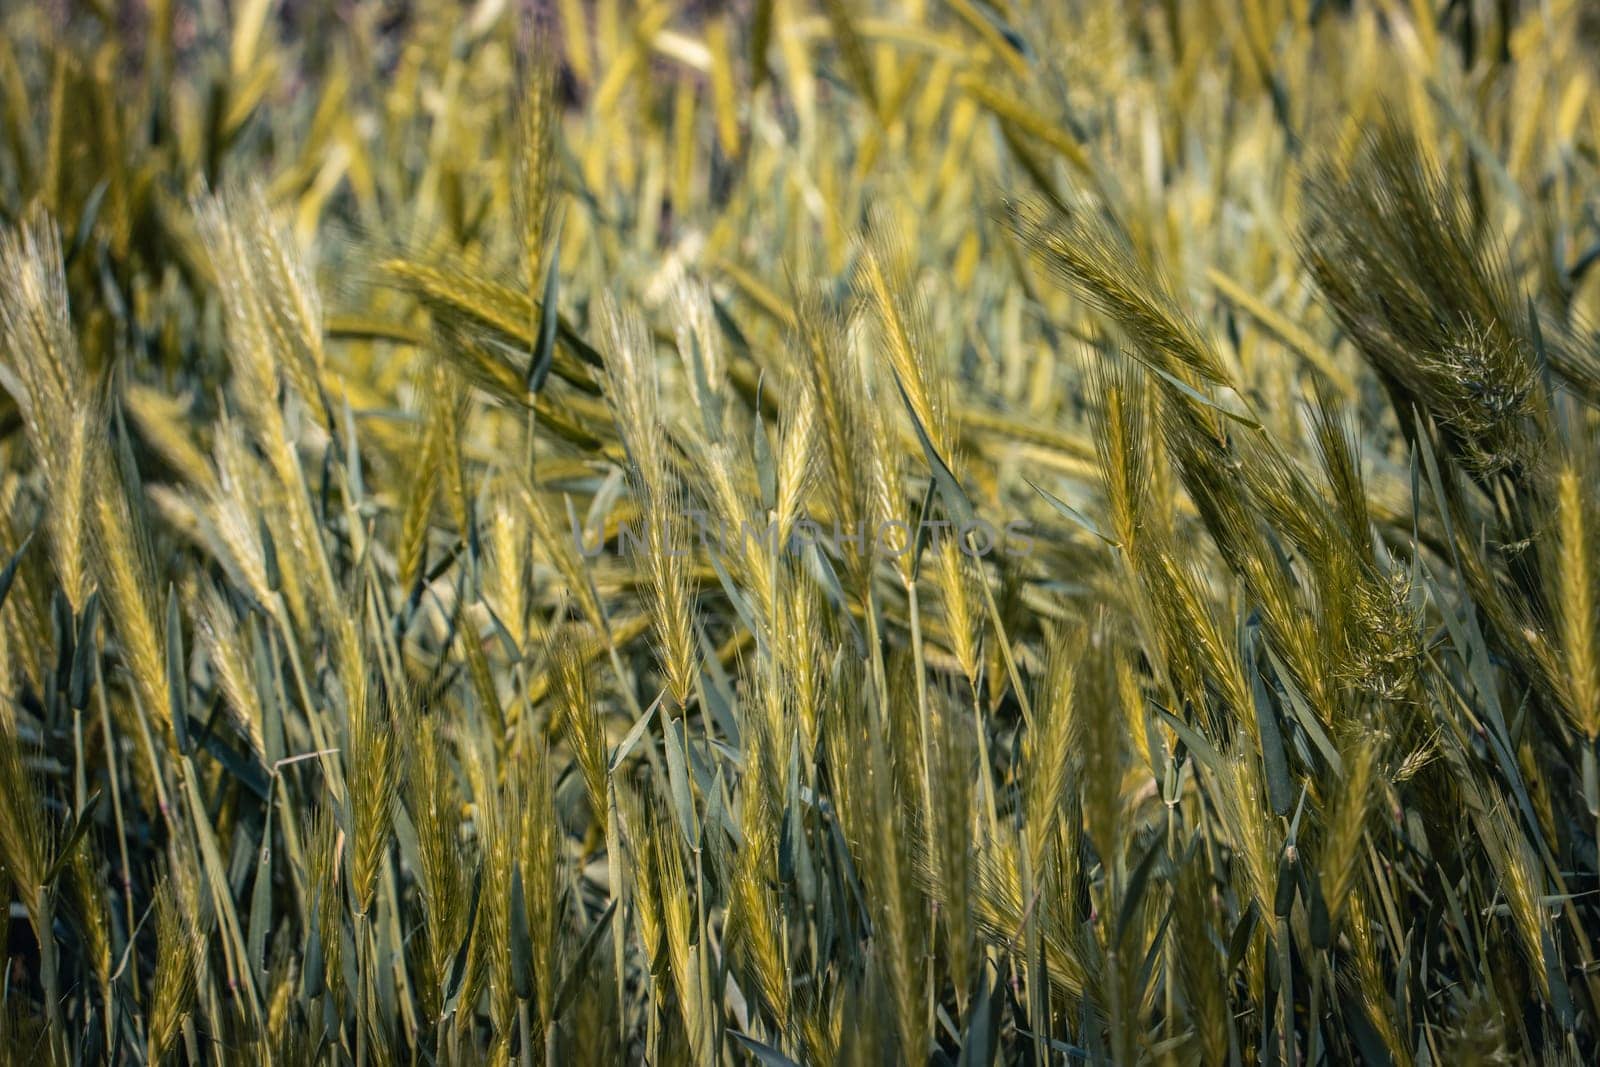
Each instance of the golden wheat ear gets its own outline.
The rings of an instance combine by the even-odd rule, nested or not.
[[[1446,178],[1397,113],[1391,112],[1362,137],[1349,158],[1325,159],[1313,170],[1307,184],[1308,211],[1300,236],[1301,256],[1340,323],[1383,380],[1404,426],[1413,423],[1413,408],[1430,414],[1446,429],[1445,440],[1473,470],[1485,473],[1525,468],[1538,445],[1533,439],[1548,402],[1538,384],[1539,371],[1526,301],[1517,294],[1503,251],[1472,219],[1465,191]]]
[[[85,549],[91,497],[90,470],[94,457],[94,396],[71,322],[61,244],[55,223],[36,208],[17,226],[0,235],[0,335],[7,349],[8,385],[19,408],[31,448],[41,468],[50,494],[47,512],[50,550],[62,587],[72,605],[82,608],[92,583],[89,558]]]

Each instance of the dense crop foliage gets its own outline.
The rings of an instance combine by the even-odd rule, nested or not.
[[[0,1009],[7,1060],[223,1063],[1384,1063],[1592,1062],[1600,1041],[1600,340],[1587,324],[1600,308],[1600,20],[1584,0],[887,0],[299,2],[295,0],[63,0],[0,10],[0,868],[9,914]]]

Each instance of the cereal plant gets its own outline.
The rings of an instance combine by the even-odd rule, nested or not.
[[[1580,0],[45,0],[0,5],[0,875],[8,908],[0,1012],[6,1062],[235,1064],[1316,1064],[1595,1063],[1600,1038],[1600,14]]]

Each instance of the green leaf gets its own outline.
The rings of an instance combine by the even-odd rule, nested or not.
[[[1229,409],[1192,387],[1161,367],[1141,359],[1141,363],[1172,387],[1191,400],[1220,414],[1248,428],[1257,430],[1261,428],[1260,423],[1249,415]]]
[[[1156,861],[1163,852],[1163,843],[1158,837],[1146,851],[1130,876],[1119,907],[1115,930],[1115,942],[1120,945],[1145,892]]]
[[[559,319],[558,306],[559,267],[561,230],[558,224],[547,260],[548,266],[540,309],[540,322],[536,343],[531,356],[526,384],[529,393],[538,394],[543,389],[553,363]]]
[[[1030,1040],[1042,1040],[1047,1047],[1067,1057],[1088,1061],[1090,1057],[1089,1050],[1051,1037],[1018,1027],[1015,1032],[1019,1035]]]
[[[1277,874],[1277,881],[1274,902],[1274,914],[1278,917],[1287,917],[1291,912],[1298,884],[1294,864],[1286,853],[1280,856]]]
[[[1280,817],[1287,814],[1294,798],[1284,744],[1279,725],[1260,667],[1252,655],[1246,660],[1250,668],[1253,696],[1253,709],[1260,739],[1269,803],[1273,812]]]
[[[475,874],[463,938],[452,959],[445,988],[445,1016],[455,1012],[466,973],[469,954],[480,906],[482,887],[482,871],[481,866]]]
[[[63,264],[70,268],[80,253],[88,244],[93,234],[93,230],[110,184],[109,178],[100,181],[95,185],[84,202],[71,243],[64,253]]]
[[[1187,723],[1173,715],[1158,704],[1154,707],[1162,720],[1176,732],[1185,745],[1206,768],[1214,775],[1221,776],[1223,769],[1222,757],[1206,738]]]
[[[675,720],[663,716],[663,735],[665,744],[670,800],[686,842],[692,848],[698,847],[699,823],[694,809],[686,757],[679,731],[683,719]]]
[[[1229,940],[1226,970],[1225,974],[1230,976],[1242,961],[1260,916],[1257,904],[1253,900],[1235,926]]]
[[[15,577],[21,558],[33,539],[33,535],[31,531],[24,539],[22,543],[13,554],[3,570],[0,570],[0,608],[4,605]]]
[[[800,1067],[797,1063],[773,1047],[750,1036],[733,1030],[727,1030],[728,1035],[735,1039],[762,1067]]]
[[[301,988],[302,998],[308,1000],[320,996],[325,986],[325,957],[321,931],[320,899],[313,902],[309,921],[303,959]]]
[[[936,480],[930,478],[918,510],[916,531],[913,546],[913,556],[911,570],[911,581],[916,582],[920,574],[920,564],[929,540],[930,527],[928,521],[931,514],[937,486]]]
[[[1298,864],[1300,893],[1307,910],[1309,934],[1314,948],[1326,949],[1330,946],[1332,934],[1330,914],[1318,879],[1307,869],[1305,864]]]
[[[829,557],[813,542],[805,547],[804,560],[808,570],[819,583],[833,608],[844,622],[851,637],[853,646],[859,656],[865,657],[867,653],[866,642],[849,607],[849,603]]]
[[[262,548],[265,576],[268,590],[278,592],[281,588],[282,577],[274,538],[264,515],[258,515],[258,530]]]
[[[1600,817],[1600,762],[1597,762],[1595,743],[1592,739],[1584,738],[1579,741],[1582,748],[1581,755],[1582,787],[1586,808],[1592,816]]]
[[[1160,955],[1160,951],[1175,913],[1175,900],[1167,906],[1161,921],[1147,949],[1139,971],[1139,979],[1137,988],[1141,996],[1148,987]]]
[[[1391,1067],[1393,1061],[1383,1040],[1373,1026],[1357,996],[1343,996],[1343,1016],[1362,1062],[1377,1067]]]
[[[509,906],[510,915],[509,946],[513,991],[518,999],[526,1001],[532,997],[532,943],[528,920],[524,883],[520,866],[513,868]]]
[[[978,990],[969,1007],[967,1028],[957,1063],[958,1067],[986,1067],[993,1062],[999,1044],[1001,1016],[1005,1003],[1000,983],[991,981],[988,965],[984,965],[980,970]]]
[[[690,361],[693,373],[693,383],[702,413],[702,420],[710,441],[722,440],[723,412],[723,400],[712,388],[707,375],[698,333],[692,330],[688,333]],[[758,382],[757,414],[761,410]]]
[[[51,885],[65,867],[73,851],[88,831],[93,813],[97,807],[101,797],[101,791],[97,788],[86,800],[82,809],[76,814],[66,839],[47,871],[43,880],[45,886]]]
[[[629,730],[613,751],[608,766],[608,771],[614,773],[624,759],[638,743],[661,702],[663,696],[659,694]]]
[[[588,974],[590,961],[611,923],[617,907],[617,900],[613,899],[604,911],[589,929],[562,978],[555,994],[552,1015],[557,1020],[561,1019],[574,998],[582,980]]]
[[[270,769],[259,763],[253,751],[246,753],[236,749],[213,730],[214,721],[221,708],[219,703],[214,710],[210,721],[203,726],[197,739],[191,734],[191,741],[198,740],[198,745],[212,755],[226,771],[264,802],[268,800],[271,783]]]
[[[176,741],[180,752],[186,755],[194,750],[188,731],[187,688],[188,683],[182,639],[181,618],[175,588],[169,583],[166,616],[166,669],[169,693],[169,712]]]
[[[252,976],[261,984],[266,975],[265,949],[271,928],[272,872],[271,858],[273,806],[269,799],[266,808],[265,821],[257,861],[248,926],[247,941],[249,953],[248,963]]]
[[[1289,708],[1328,764],[1336,774],[1342,774],[1342,758],[1288,671],[1270,645],[1266,643],[1263,647],[1281,690],[1288,702]]]
[[[98,657],[97,631],[99,590],[91,591],[82,611],[74,649],[69,685],[69,702],[75,710],[83,710],[87,705],[94,677],[94,670]]]
[[[1570,992],[1561,964],[1560,957],[1548,925],[1542,925],[1540,929],[1542,961],[1549,987],[1551,1008],[1559,1024],[1565,1032],[1572,1033],[1576,1023],[1576,1018]]]
[[[960,528],[970,527],[975,521],[974,509],[959,482],[939,454],[918,417],[902,382],[896,371],[895,381],[904,405],[947,510]]]
[[[760,624],[755,609],[737,585],[716,553],[712,551],[707,557],[729,602],[733,606],[741,621],[749,632],[759,641],[767,631]]]
[[[1082,513],[1025,477],[1025,482],[1060,514],[1112,547],[1121,547],[1119,542],[1103,533],[1093,521]]]
[[[770,442],[758,405],[756,413],[753,440],[754,457],[758,478],[761,505],[764,511],[769,511],[775,507],[777,496],[777,485],[776,466]]]

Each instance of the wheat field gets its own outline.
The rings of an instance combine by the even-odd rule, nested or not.
[[[8,909],[0,1004],[6,1063],[367,1064],[1593,1064],[1600,1046],[1600,91],[1600,10],[1580,0],[50,0],[0,5],[0,877]]]

